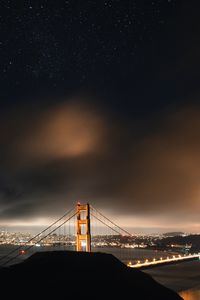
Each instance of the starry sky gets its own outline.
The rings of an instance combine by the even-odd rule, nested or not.
[[[199,165],[200,161],[200,108],[199,95],[200,39],[199,4],[197,0],[126,0],[78,1],[28,0],[24,1],[2,0],[0,4],[0,201],[0,224],[4,226],[10,224],[16,225],[45,223],[61,214],[78,200],[91,202],[116,221],[131,229],[159,231],[180,230],[200,231],[199,215],[200,177]]]

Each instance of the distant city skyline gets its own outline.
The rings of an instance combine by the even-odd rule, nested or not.
[[[134,227],[124,226],[124,228],[134,235],[135,234],[146,234],[144,235],[153,234],[162,234],[172,232],[180,232],[190,234],[200,234],[200,230],[197,228],[188,229],[188,227],[178,227],[180,228],[174,227],[161,227],[163,228],[157,227]],[[35,224],[30,225],[30,223],[25,223],[22,225],[17,223],[9,225],[5,223],[6,224],[1,225],[0,223],[0,232],[2,229],[2,231],[6,230],[12,232],[29,232],[33,234],[36,234],[46,227],[49,223],[39,225],[35,225]]]

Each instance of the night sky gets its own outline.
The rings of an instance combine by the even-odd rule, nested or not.
[[[199,16],[200,6],[197,0],[152,0],[69,1],[33,0],[22,1],[2,0],[0,4],[0,185],[0,225],[30,225],[47,223],[52,219],[60,215],[77,201],[90,202],[123,226],[144,230],[184,230],[200,232],[200,99],[199,71],[200,67],[200,27]]]

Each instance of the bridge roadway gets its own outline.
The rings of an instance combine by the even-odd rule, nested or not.
[[[147,259],[143,262],[142,263],[139,259],[136,264],[135,262],[134,264],[131,262],[128,263],[127,266],[133,268],[142,268],[154,266],[159,265],[157,266],[164,264],[173,263],[184,261],[196,259],[199,259],[200,261],[200,253],[197,254],[179,255],[177,256],[173,255],[172,257],[162,258],[156,260],[155,258],[152,260],[151,261]]]

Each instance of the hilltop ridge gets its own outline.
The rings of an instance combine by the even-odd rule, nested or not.
[[[129,268],[111,254],[95,253],[85,253],[65,251],[56,251],[52,252],[40,252],[33,255],[22,263],[1,269],[0,268],[1,291],[6,293],[8,297],[14,295],[18,290],[21,298],[28,299],[25,293],[20,292],[26,289],[31,296],[38,290],[36,294],[40,295],[45,294],[45,299],[57,299],[59,295],[63,295],[61,299],[68,299],[69,295],[81,296],[82,299],[95,299],[100,297],[102,299],[112,299],[121,296],[125,299],[129,296],[129,299],[144,299],[167,300],[180,300],[182,298],[172,291],[159,284],[148,275],[138,270]]]

